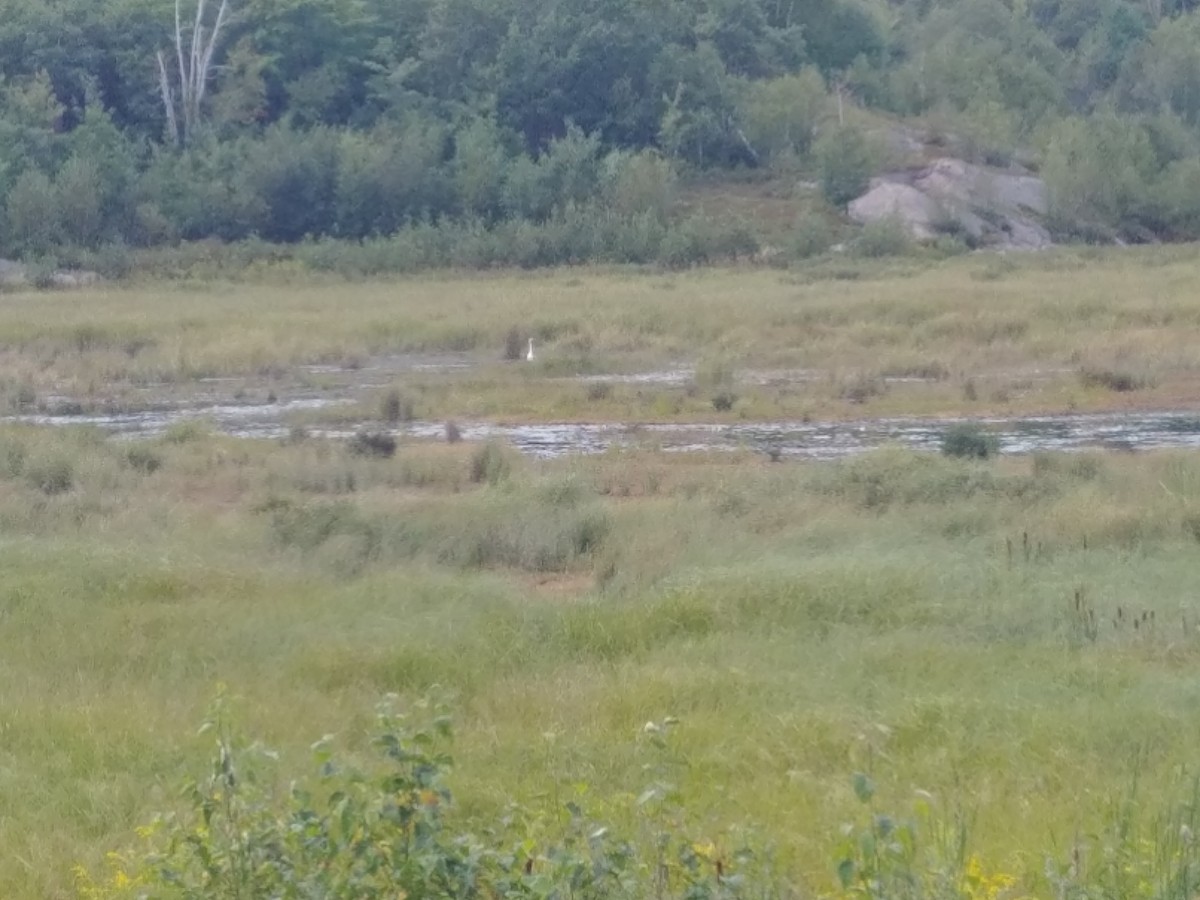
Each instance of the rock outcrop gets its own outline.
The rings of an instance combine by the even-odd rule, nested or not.
[[[1027,172],[990,169],[953,158],[941,158],[920,169],[886,174],[872,180],[869,191],[849,204],[848,213],[853,220],[863,224],[887,218],[897,218],[917,240],[929,240],[940,232],[957,232],[969,238],[974,245],[1002,250],[1037,250],[1052,246],[1051,236],[1042,223],[1047,211],[1047,192],[1043,181]]]

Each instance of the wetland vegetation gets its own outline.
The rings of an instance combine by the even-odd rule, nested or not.
[[[178,399],[232,392],[260,400],[408,354],[439,353],[447,369],[396,368],[356,400],[385,437],[409,416],[452,423],[428,438],[329,440],[298,427],[275,440],[234,438],[192,421],[145,440],[119,440],[97,429],[9,424],[0,428],[0,695],[2,893],[33,897],[390,895],[549,896],[571,884],[577,896],[1188,897],[1194,884],[1193,793],[1200,460],[1188,451],[1003,455],[984,433],[959,433],[945,455],[893,447],[834,462],[798,462],[751,450],[665,454],[649,446],[543,460],[467,436],[474,421],[710,417],[768,421],[784,403],[838,420],[901,412],[1179,407],[1190,395],[1200,308],[1189,288],[1196,267],[1177,249],[862,269],[854,280],[761,270],[678,274],[585,270],[483,279],[446,275],[393,283],[296,281],[286,271],[251,282],[143,282],[67,294],[21,293],[0,297],[0,330],[13,410],[66,399],[86,405],[149,387]],[[787,400],[733,373],[776,368],[816,370]],[[676,384],[567,379],[576,373],[629,375],[677,363],[690,373]],[[503,360],[512,328],[538,341],[535,362]],[[454,720],[453,767],[441,757],[443,715]],[[1133,389],[1083,372],[1136,371]],[[727,388],[738,397],[728,412],[714,410],[710,395]],[[220,692],[216,727],[195,735]],[[887,385],[850,396],[839,382]]]
[[[83,295],[29,291],[6,294],[0,309],[0,342],[4,363],[0,400],[11,410],[56,411],[65,402],[87,409],[139,409],[170,399],[284,400],[324,395],[361,401],[356,409],[336,407],[322,415],[342,419],[392,418],[382,407],[391,390],[402,394],[395,418],[525,421],[677,421],[858,418],[895,414],[1000,414],[1178,407],[1194,395],[1200,312],[1194,301],[1192,249],[1180,247],[1131,251],[1061,250],[1020,259],[982,255],[946,261],[845,262],[787,271],[764,269],[699,270],[685,273],[576,269],[480,276],[441,274],[399,281],[326,279],[284,264],[240,280],[214,280],[210,269],[193,278],[134,282],[89,290]],[[505,360],[514,329],[521,347],[532,336],[540,349],[535,362]],[[604,387],[576,378],[619,375]],[[665,369],[673,378],[629,377]]]
[[[1014,453],[1013,420],[1038,414],[1078,450],[1080,415],[1109,442],[1153,420],[1195,444],[1200,342],[1194,247],[1200,229],[1200,13],[1194,0],[404,0],[0,0],[0,772],[0,896],[40,898],[814,898],[1193,898],[1197,892],[1200,461],[1189,449]],[[914,183],[946,181],[906,223],[850,210],[875,175],[913,200]],[[632,437],[543,458],[493,436],[556,426]],[[801,459],[780,428],[835,442],[839,432],[906,440],[836,460]],[[1053,241],[1156,246],[1059,248],[1021,258],[969,252],[983,245],[1046,247]],[[667,440],[660,429],[687,427],[725,442]]]

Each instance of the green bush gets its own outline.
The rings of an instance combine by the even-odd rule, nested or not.
[[[603,196],[607,207],[620,216],[630,219],[642,215],[648,215],[655,221],[663,223],[670,219],[676,202],[678,176],[673,163],[652,151],[644,151],[630,154],[613,153],[605,161],[605,171],[603,179]]]
[[[792,258],[803,260],[818,256],[829,251],[836,241],[836,235],[834,229],[828,220],[818,213],[806,212],[798,216],[789,232],[787,250]]]
[[[195,442],[206,439],[212,435],[214,430],[210,422],[200,419],[187,419],[174,422],[167,426],[161,438],[167,444],[183,444]]]
[[[397,444],[395,437],[389,434],[381,432],[373,432],[364,430],[357,432],[349,444],[349,449],[352,454],[359,456],[381,458],[390,458],[395,455]]]
[[[52,183],[46,175],[33,168],[23,173],[10,190],[6,199],[6,232],[7,242],[22,254],[33,255],[48,253],[61,237],[57,197]]]
[[[399,711],[399,698],[390,694],[378,707],[365,752],[348,763],[330,734],[310,745],[312,774],[299,777],[281,770],[278,755],[234,732],[224,696],[219,694],[199,734],[213,745],[208,774],[183,785],[184,810],[158,816],[138,830],[139,845],[107,854],[105,873],[74,870],[79,900],[141,900],[145,898],[422,898],[426,900],[646,900],[726,900],[796,896],[768,850],[746,833],[724,848],[691,835],[684,796],[672,783],[682,763],[669,741],[675,718],[646,722],[635,748],[648,781],[630,802],[632,828],[605,823],[618,809],[600,799],[581,806],[583,791],[547,816],[511,803],[503,815],[471,831],[458,817],[451,786],[453,725],[446,703],[422,699]],[[885,898],[1120,897],[1149,896],[1150,885],[1167,885],[1159,896],[1183,900],[1200,878],[1200,848],[1191,837],[1200,827],[1200,782],[1180,777],[1166,808],[1148,811],[1133,793],[1064,850],[1050,851],[1026,871],[1008,871],[988,864],[972,851],[972,821],[954,800],[935,804],[924,790],[895,812],[879,804],[874,779],[860,771],[848,785],[861,808],[831,845],[831,872],[845,897]],[[679,602],[660,620],[639,619],[636,632],[705,633],[712,625]]]
[[[914,243],[903,223],[898,218],[890,217],[867,223],[863,226],[853,245],[855,253],[866,258],[879,258],[904,255],[913,251]]]
[[[473,452],[470,461],[470,480],[474,483],[484,483],[495,485],[507,478],[511,472],[511,462],[508,454],[501,445],[493,441],[489,441]]]
[[[412,422],[415,417],[414,404],[411,398],[402,394],[398,389],[392,388],[385,392],[380,399],[380,413],[382,421],[392,425],[403,422]]]
[[[1102,368],[1086,367],[1080,370],[1080,380],[1085,387],[1100,387],[1115,392],[1133,392],[1143,389],[1148,386],[1147,379],[1137,374],[1128,371]]]
[[[979,466],[949,455],[940,456],[895,448],[883,448],[815,470],[808,476],[807,489],[818,495],[833,496],[864,509],[880,512],[896,506],[936,505],[976,498],[1029,502],[1036,499],[1059,496],[1064,486],[1059,479],[1001,472],[992,467]]]
[[[135,471],[145,474],[151,474],[159,470],[162,465],[162,457],[149,447],[141,444],[132,444],[126,448],[122,458],[123,463]]]
[[[736,394],[729,390],[721,390],[712,397],[712,405],[714,409],[719,412],[727,412],[733,409],[737,399]]]
[[[873,168],[872,154],[866,139],[860,130],[851,126],[841,126],[825,131],[817,141],[814,147],[820,185],[825,198],[836,207],[842,208],[866,191]]]
[[[163,815],[139,830],[144,844],[125,853],[110,853],[105,875],[76,870],[78,895],[87,900],[133,900],[137,898],[422,898],[426,900],[532,900],[570,897],[579,900],[638,900],[651,896],[705,900],[729,900],[742,894],[743,881],[772,884],[763,865],[741,842],[728,853],[689,837],[680,823],[679,795],[665,779],[671,773],[665,737],[675,720],[646,723],[642,741],[650,782],[635,803],[637,841],[593,819],[574,800],[555,812],[556,827],[529,831],[530,817],[519,807],[476,835],[457,822],[450,788],[452,723],[444,705],[422,701],[405,713],[396,711],[397,698],[389,697],[378,708],[366,763],[350,765],[337,755],[330,735],[311,745],[313,776],[287,779],[277,772],[277,757],[259,744],[249,744],[233,733],[224,699],[219,697],[200,733],[215,743],[209,774],[184,786],[188,809],[181,815]]]
[[[71,490],[74,482],[74,469],[70,461],[64,458],[51,458],[32,461],[25,467],[24,477],[30,485],[48,495],[60,494]]]
[[[941,446],[943,454],[953,457],[982,459],[997,455],[1000,450],[999,439],[982,427],[973,423],[959,423],[948,427],[942,437]]]
[[[758,240],[746,222],[730,222],[719,221],[700,215],[695,215],[687,218],[670,229],[663,238],[659,261],[670,267],[681,268],[722,260],[753,256],[759,250]]]

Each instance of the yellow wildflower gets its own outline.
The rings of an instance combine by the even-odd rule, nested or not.
[[[977,855],[972,855],[968,860],[964,877],[963,892],[972,900],[998,900],[1006,895],[1016,884],[1016,878],[1008,873],[998,872],[987,873]]]

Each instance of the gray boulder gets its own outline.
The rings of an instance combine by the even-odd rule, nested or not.
[[[930,196],[913,186],[898,182],[875,179],[869,191],[849,204],[848,213],[851,219],[861,224],[888,219],[899,220],[915,238],[923,240],[932,238],[935,234],[934,225],[941,215],[939,206]]]
[[[916,239],[927,240],[948,227],[955,228],[968,235],[981,246],[1002,250],[1036,250],[1051,246],[1051,236],[1042,223],[1048,207],[1046,186],[1042,180],[1026,172],[991,169],[949,157],[938,159],[919,169],[890,173],[873,180],[869,191],[849,205],[848,212],[853,220],[863,224],[889,217],[896,217]]]

